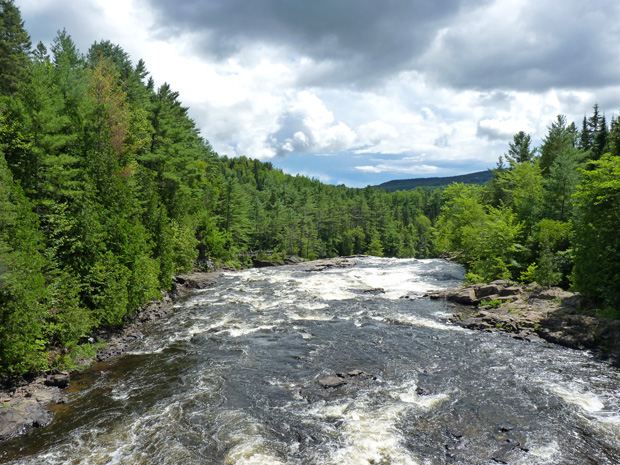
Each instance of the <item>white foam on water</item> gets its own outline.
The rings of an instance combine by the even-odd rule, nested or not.
[[[228,465],[284,465],[287,463],[282,461],[266,447],[264,440],[259,437],[250,437],[231,449],[226,455],[224,463]]]
[[[542,444],[536,444],[535,441],[528,441],[528,453],[522,458],[517,461],[514,465],[555,465],[560,457],[562,456],[561,449],[555,441],[550,443]]]
[[[331,464],[362,465],[368,465],[382,463],[398,465],[420,465],[403,446],[402,442],[403,438],[397,430],[396,426],[403,414],[408,408],[402,404],[393,404],[379,409],[345,408],[340,417],[344,422],[341,431],[343,445],[333,449],[325,463]]]
[[[328,315],[323,313],[313,312],[304,313],[300,312],[291,312],[286,312],[286,316],[290,319],[296,321],[330,321],[334,319],[333,315]]]
[[[416,406],[425,410],[429,410],[444,402],[449,399],[448,395],[444,393],[433,395],[420,395],[416,392],[417,386],[413,384],[408,387],[401,390],[400,392],[396,391],[391,393],[392,396],[397,398],[403,402],[409,404],[413,404]]]
[[[407,413],[413,409],[429,410],[450,398],[445,394],[421,396],[415,392],[417,386],[414,381],[409,381],[400,386],[393,386],[386,390],[391,394],[381,405],[376,405],[376,397],[373,392],[359,393],[353,401],[349,400],[336,403],[319,402],[310,409],[309,414],[314,417],[329,419],[339,421],[342,426],[332,431],[340,437],[335,441],[327,458],[321,458],[320,463],[354,465],[388,464],[409,465],[420,465],[419,461],[403,445],[404,439],[398,428]]]
[[[231,465],[264,465],[268,464],[279,465],[287,465],[281,456],[276,451],[280,445],[264,437],[265,427],[243,411],[237,410],[230,410],[219,413],[217,423],[219,427],[217,434],[218,443],[228,449],[224,458],[224,463]]]
[[[248,325],[235,325],[234,327],[230,327],[222,330],[220,333],[228,333],[231,337],[236,338],[240,337],[260,331],[268,331],[273,329],[277,326],[273,325],[263,325],[255,327]]]
[[[461,332],[466,331],[465,329],[455,325],[442,323],[443,322],[420,317],[414,314],[408,314],[394,313],[384,318],[388,321],[392,321],[403,324],[420,327],[423,327],[440,330],[454,331]]]
[[[598,396],[589,392],[583,392],[574,388],[572,389],[559,386],[549,386],[550,390],[566,401],[581,408],[588,413],[600,412],[605,406]]]

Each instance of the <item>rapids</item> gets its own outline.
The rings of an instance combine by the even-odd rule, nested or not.
[[[0,447],[0,464],[159,464],[357,464],[528,464],[619,464],[620,456],[620,371],[584,353],[548,344],[517,341],[503,334],[474,332],[449,324],[446,303],[421,297],[427,291],[459,286],[463,279],[462,267],[445,261],[362,258],[354,267],[309,273],[293,266],[225,273],[215,286],[178,302],[173,315],[146,328],[144,337],[126,355],[74,378],[69,404],[58,406],[53,424]],[[327,390],[317,380],[342,372],[348,385]],[[348,379],[352,370],[361,370],[369,376]]]

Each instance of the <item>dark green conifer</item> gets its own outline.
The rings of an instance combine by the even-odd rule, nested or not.
[[[0,95],[13,95],[18,89],[19,83],[23,79],[29,60],[29,55],[32,45],[29,36],[24,27],[19,8],[15,6],[13,0],[0,0]]]

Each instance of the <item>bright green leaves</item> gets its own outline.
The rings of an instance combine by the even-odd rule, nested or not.
[[[446,200],[438,222],[438,244],[441,251],[448,253],[456,253],[459,260],[468,265],[468,280],[488,282],[496,279],[511,279],[518,266],[518,257],[522,250],[523,223],[518,221],[517,216],[512,210],[506,207],[497,208],[490,206],[483,206],[480,202],[480,188],[456,184],[445,190]]]
[[[521,275],[521,281],[528,282],[534,282],[547,287],[554,286],[558,284],[570,274],[572,267],[572,259],[570,247],[570,242],[572,234],[572,224],[551,219],[542,219],[535,227],[530,240],[531,251],[536,251],[536,258]]]
[[[620,228],[620,157],[607,155],[593,163],[593,170],[583,172],[584,179],[576,195],[578,210],[578,215],[575,225],[575,258],[574,285],[585,294],[601,298],[613,306],[620,307],[620,236],[618,232]]]

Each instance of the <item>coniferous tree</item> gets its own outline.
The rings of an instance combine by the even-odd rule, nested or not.
[[[602,155],[608,151],[608,139],[609,133],[606,122],[605,115],[603,115],[600,117],[598,130],[594,138],[593,144],[591,152],[591,159],[596,160],[600,159]]]
[[[598,103],[595,103],[593,110],[593,114],[588,120],[588,127],[593,141],[596,136],[600,127],[600,117]]]
[[[577,147],[585,152],[589,151],[592,147],[593,139],[591,131],[587,121],[587,117],[584,116],[581,130]]]
[[[19,8],[15,6],[13,0],[0,0],[0,95],[13,95],[18,89],[19,84],[23,79],[27,68],[32,44],[29,36],[24,27]]]
[[[509,150],[505,157],[511,167],[513,167],[518,164],[524,163],[528,163],[533,161],[535,151],[530,147],[531,141],[531,136],[523,131],[521,131],[513,136],[513,142],[509,143]]]
[[[548,175],[550,167],[557,156],[562,152],[571,149],[574,145],[574,136],[573,132],[569,126],[567,126],[566,117],[559,114],[549,127],[548,133],[543,140],[543,143],[540,149],[540,167],[544,176]]]

